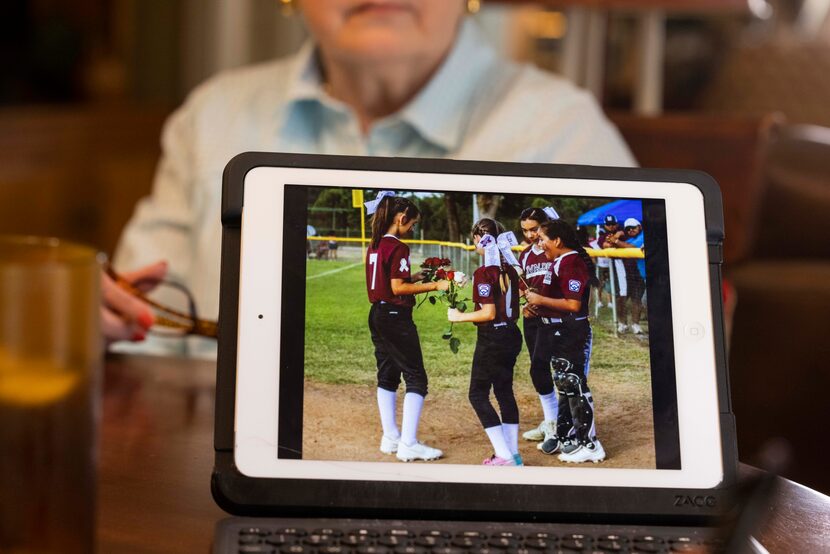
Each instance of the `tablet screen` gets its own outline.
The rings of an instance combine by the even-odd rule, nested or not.
[[[538,284],[541,293],[556,296],[567,280],[584,303],[572,325],[556,321],[567,314],[549,309],[535,316],[521,298],[514,319],[522,338],[514,367],[500,367],[481,358],[502,345],[478,344],[487,340],[517,343],[505,333],[486,334],[487,324],[447,323],[448,293],[430,292],[411,296],[411,308],[403,297],[392,297],[388,305],[395,315],[411,317],[416,338],[408,342],[384,336],[386,329],[371,329],[369,287],[381,288],[382,262],[371,247],[371,217],[361,222],[363,199],[372,200],[381,191],[320,186],[286,185],[284,203],[293,208],[285,216],[283,294],[290,325],[283,326],[283,359],[299,370],[283,372],[280,377],[278,457],[292,459],[375,462],[396,462],[395,452],[381,452],[384,391],[396,391],[389,403],[395,410],[386,426],[401,435],[407,391],[418,387],[418,375],[406,375],[423,367],[426,393],[418,424],[417,439],[443,452],[435,463],[480,465],[495,452],[484,425],[511,419],[503,390],[510,388],[519,413],[518,449],[525,465],[569,467],[559,456],[561,449],[547,454],[530,432],[545,420],[544,401],[556,415],[558,433],[576,442],[576,425],[566,412],[573,406],[587,413],[588,438],[598,441],[605,452],[604,468],[680,469],[665,205],[664,200],[508,194],[484,198],[471,192],[394,191],[418,208],[420,218],[406,234],[386,241],[409,256],[392,262],[396,273],[405,264],[410,275],[437,267],[439,277],[452,271],[454,296],[471,311],[478,292],[470,279],[486,261],[473,247],[471,230],[477,208],[489,207],[494,219],[517,238],[513,253],[522,271],[518,288]],[[569,333],[580,333],[584,367],[577,373],[582,397],[571,403],[564,381],[553,390],[540,390],[546,377],[531,374],[531,348]],[[554,264],[537,244],[533,226],[552,215],[570,227],[592,259],[590,290],[579,291],[583,283],[555,273]],[[499,420],[482,420],[471,396],[471,382],[482,387]],[[573,340],[566,336],[548,354],[564,360]],[[533,245],[522,229],[522,215],[536,217],[525,220]],[[541,369],[554,377],[549,360]],[[470,276],[466,283],[454,273]]]
[[[485,460],[509,461],[497,474],[499,483],[609,485],[626,487],[715,486],[723,476],[703,200],[699,191],[689,184],[281,168],[256,168],[246,178],[241,233],[236,404],[236,464],[246,476],[475,483],[493,480]],[[372,218],[365,207],[385,190],[415,208],[404,220],[384,220],[378,239],[390,244],[373,244]],[[473,224],[486,216],[499,222],[496,250],[476,249]],[[532,207],[546,211],[558,221],[533,235],[523,217]],[[400,289],[400,285],[417,286],[425,272],[430,283],[453,271],[451,291]],[[493,319],[449,324],[449,301],[466,317],[495,306]],[[602,449],[602,455],[568,456],[564,446],[591,442]],[[550,453],[541,447],[554,435],[560,442]],[[433,450],[418,449],[411,437]],[[492,435],[499,425],[504,442]]]

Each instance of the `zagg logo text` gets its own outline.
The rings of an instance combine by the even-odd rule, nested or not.
[[[716,506],[716,500],[714,496],[694,495],[695,496],[687,495],[675,495],[674,506],[676,507],[693,506],[701,508],[712,508]]]

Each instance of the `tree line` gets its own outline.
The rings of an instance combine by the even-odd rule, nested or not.
[[[473,222],[473,209],[474,195],[480,217],[490,217],[501,221],[507,229],[517,232],[517,237],[521,240],[519,221],[520,214],[526,207],[542,207],[553,206],[562,218],[574,224],[582,213],[606,203],[607,199],[506,194],[500,195],[459,192],[439,193],[409,193],[405,194],[414,201],[421,211],[420,221],[414,230],[415,238],[456,242],[467,242]],[[309,223],[315,227],[321,235],[330,234],[356,236],[360,231],[360,210],[352,207],[352,189],[338,188],[309,189]],[[374,199],[378,191],[365,190],[365,200]]]

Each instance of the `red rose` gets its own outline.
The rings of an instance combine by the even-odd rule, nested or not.
[[[440,261],[441,265],[445,265],[446,266],[451,265],[451,260],[447,258],[445,258]]]
[[[435,276],[436,274],[437,279],[442,280],[447,278],[447,272],[443,269],[442,268],[437,270]]]
[[[447,273],[447,279],[452,281],[454,278],[455,273],[454,271],[450,271],[448,272]]]

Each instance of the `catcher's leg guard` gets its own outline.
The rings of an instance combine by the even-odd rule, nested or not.
[[[574,434],[573,421],[568,397],[563,394],[558,396],[558,407],[556,429],[556,433],[558,437],[565,439]]]
[[[572,389],[572,385],[568,381],[568,376],[573,367],[572,363],[566,358],[552,357],[550,360],[550,366],[554,381],[558,394],[557,436],[564,438],[573,433],[573,421],[570,407],[568,390]]]
[[[554,380],[559,391],[566,396],[573,421],[573,426],[578,441],[584,443],[593,439],[594,420],[593,401],[591,393],[583,375],[576,373],[555,372]]]
[[[555,357],[550,358],[550,369],[554,376],[554,381],[557,387],[559,387],[559,383],[556,383],[557,375],[560,374],[564,375],[571,372],[573,366],[572,362],[565,358]]]

